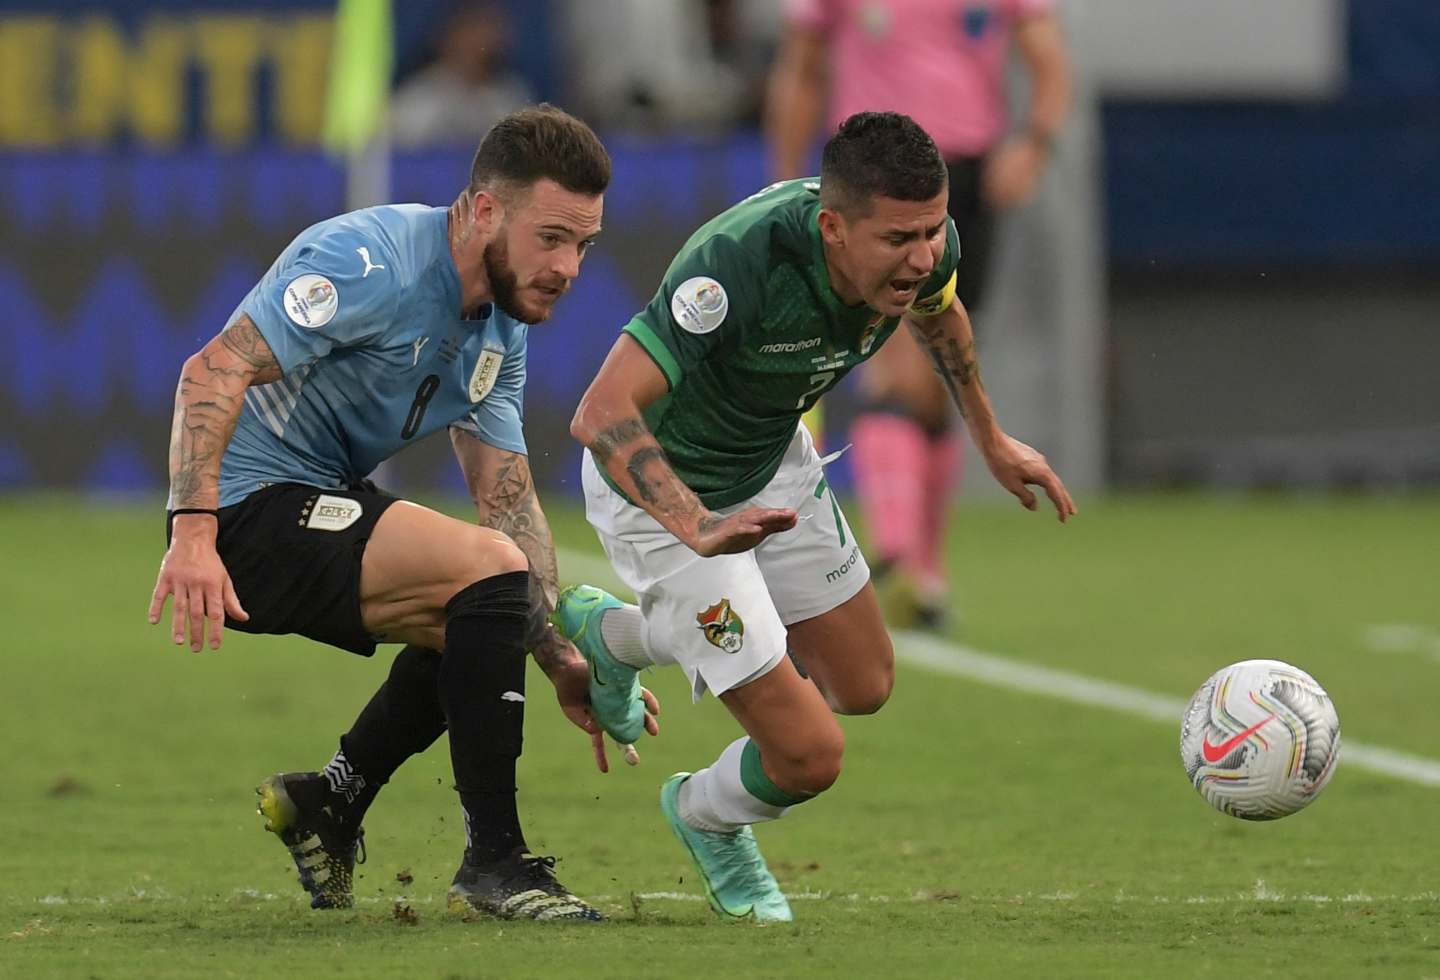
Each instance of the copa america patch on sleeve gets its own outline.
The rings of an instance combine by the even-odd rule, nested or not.
[[[712,278],[701,276],[687,279],[675,290],[670,304],[673,318],[682,329],[694,334],[706,334],[719,327],[728,313],[728,296],[722,285]]]
[[[306,274],[293,279],[286,287],[284,293],[284,306],[288,316],[299,326],[309,329],[321,327],[330,321],[338,309],[338,291],[329,278],[316,274]]]

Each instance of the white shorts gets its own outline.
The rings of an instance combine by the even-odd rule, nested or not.
[[[825,461],[818,457],[807,429],[800,425],[773,480],[751,499],[719,511],[728,514],[751,506],[796,508],[800,517],[795,529],[770,536],[749,553],[702,558],[640,508],[628,502],[602,479],[588,450],[583,454],[582,477],[588,515],[618,576],[636,593],[645,622],[644,641],[656,663],[679,663],[688,675],[696,700],[708,689],[717,695],[765,673],[787,655],[786,626],[829,612],[857,594],[869,579],[869,568],[822,472]]]

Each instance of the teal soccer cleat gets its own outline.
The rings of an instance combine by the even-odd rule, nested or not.
[[[748,826],[731,833],[712,832],[691,827],[680,818],[678,797],[681,785],[692,774],[681,772],[670,777],[661,788],[660,805],[667,821],[688,852],[699,873],[711,907],[723,917],[731,919],[751,919],[758,923],[793,921],[793,917],[788,903],[760,853],[752,831]]]
[[[601,634],[600,621],[606,610],[623,606],[621,601],[603,590],[587,585],[576,585],[563,590],[551,618],[554,625],[581,653],[589,665],[591,673],[590,693],[592,708],[598,722],[611,737],[623,745],[634,744],[645,732],[645,711],[637,669],[622,663],[610,653]]]

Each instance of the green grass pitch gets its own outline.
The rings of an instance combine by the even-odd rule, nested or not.
[[[599,928],[463,921],[445,912],[443,895],[461,850],[444,742],[410,763],[382,794],[367,820],[369,853],[350,912],[310,913],[285,853],[253,813],[252,785],[274,770],[319,767],[388,667],[388,655],[366,661],[298,639],[230,635],[220,654],[177,651],[143,616],[163,541],[159,510],[72,497],[0,497],[3,763],[0,767],[0,976],[7,977],[1203,977],[1440,977],[1440,789],[1342,763],[1326,794],[1301,815],[1255,826],[1212,812],[1183,779],[1173,725],[901,665],[894,699],[875,717],[847,719],[847,767],[835,789],[758,833],[797,914],[794,926],[757,928],[713,919],[655,805],[659,783],[669,772],[706,765],[736,730],[718,703],[689,704],[679,672],[651,672],[648,682],[665,701],[663,736],[642,744],[643,765],[597,774],[583,738],[554,709],[547,682],[532,671],[521,810],[534,848],[560,856],[563,881],[603,905],[614,921]],[[962,509],[948,545],[964,611],[952,638],[982,651],[1184,698],[1212,671],[1233,660],[1269,656],[1305,666],[1331,691],[1347,738],[1432,759],[1440,758],[1440,500],[1154,497],[1085,501],[1073,525],[989,504]],[[557,539],[571,552],[597,549],[577,512],[556,510]]]

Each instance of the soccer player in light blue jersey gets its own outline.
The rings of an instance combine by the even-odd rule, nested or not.
[[[174,643],[219,648],[224,626],[255,633],[298,634],[369,657],[379,641],[406,645],[322,772],[281,773],[260,783],[260,811],[290,851],[315,908],[349,906],[363,814],[394,770],[447,731],[467,839],[464,856],[449,893],[452,905],[506,918],[598,920],[600,914],[554,879],[552,858],[530,855],[517,818],[515,774],[522,736],[526,650],[530,650],[555,686],[564,714],[589,733],[603,771],[604,747],[588,706],[586,661],[546,622],[557,597],[557,570],[551,536],[531,479],[521,423],[527,326],[544,321],[576,276],[600,225],[610,159],[589,126],[557,109],[544,105],[507,116],[480,143],[466,188],[448,209],[406,205],[369,208],[321,222],[300,234],[242,301],[225,329],[184,363],[177,394],[170,448],[169,543],[148,613],[155,624],[172,594]],[[366,478],[375,466],[412,442],[446,426],[481,519],[475,526],[379,492]]]

